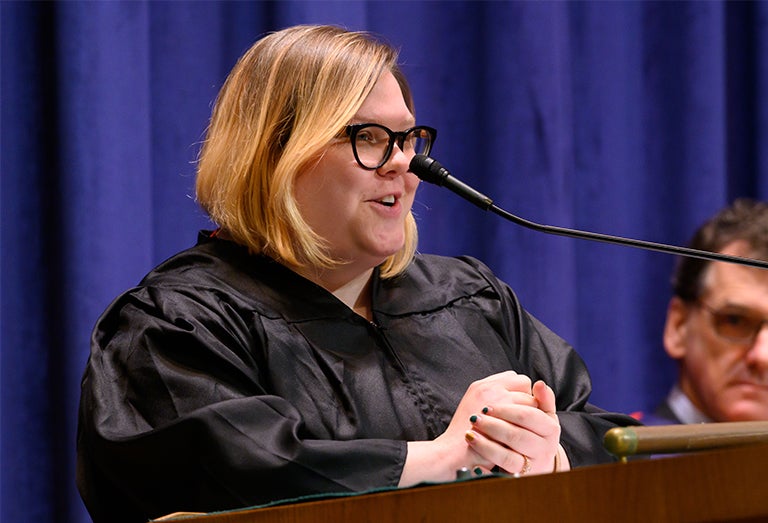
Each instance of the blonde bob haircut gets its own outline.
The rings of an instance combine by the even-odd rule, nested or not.
[[[255,43],[237,62],[218,95],[198,162],[196,188],[196,199],[213,221],[236,242],[248,247],[252,253],[264,254],[290,266],[332,268],[345,262],[330,256],[326,242],[310,228],[300,213],[294,194],[294,181],[301,172],[318,159],[334,138],[338,137],[360,107],[383,72],[390,71],[398,81],[407,107],[413,114],[413,102],[409,86],[397,64],[398,54],[394,48],[362,32],[352,32],[331,26],[297,26],[269,34]],[[410,212],[405,221],[405,242],[402,249],[385,260],[381,266],[382,277],[390,278],[404,272],[416,250],[417,232],[414,217]]]

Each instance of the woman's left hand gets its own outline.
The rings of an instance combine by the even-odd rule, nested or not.
[[[472,427],[466,434],[466,441],[475,452],[487,461],[476,465],[489,471],[496,467],[507,473],[520,475],[548,473],[558,470],[558,456],[565,456],[559,444],[561,430],[557,415],[554,391],[541,380],[527,390],[509,391],[508,395],[485,407],[471,417]],[[529,394],[532,398],[521,397],[521,393]]]

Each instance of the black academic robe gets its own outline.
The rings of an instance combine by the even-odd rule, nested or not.
[[[325,290],[266,257],[252,255],[234,243],[201,235],[199,244],[161,264],[136,287],[116,298],[99,320],[93,332],[91,354],[83,377],[78,436],[78,486],[95,522],[138,522],[176,511],[216,511],[316,493],[347,492],[397,485],[406,455],[406,441],[433,439],[444,431],[470,383],[508,368],[546,382],[554,389],[562,431],[561,442],[573,467],[612,460],[602,447],[602,436],[609,427],[634,423],[631,418],[598,410],[587,402],[592,386],[585,366],[575,351],[522,308],[513,292],[476,259],[418,255],[405,274],[391,281],[373,277],[373,322],[360,317]]]

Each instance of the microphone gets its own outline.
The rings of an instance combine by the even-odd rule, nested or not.
[[[692,257],[713,261],[722,261],[766,269],[768,269],[768,262],[747,258],[641,240],[614,236],[598,233],[540,224],[516,216],[493,204],[493,200],[452,176],[447,169],[434,159],[425,155],[415,155],[409,164],[409,170],[415,174],[422,180],[439,186],[443,186],[486,211],[490,211],[524,227],[541,232],[557,235],[634,247],[648,250]]]

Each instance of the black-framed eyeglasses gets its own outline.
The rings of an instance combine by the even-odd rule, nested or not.
[[[436,138],[437,130],[427,126],[416,126],[400,132],[393,131],[382,125],[374,123],[360,123],[346,126],[345,133],[349,136],[355,158],[358,164],[365,169],[372,170],[378,169],[388,161],[392,153],[395,143],[407,156],[412,157],[417,154],[428,155]]]
[[[713,308],[699,300],[697,303],[700,307],[711,315],[713,328],[716,334],[729,341],[742,344],[751,344],[763,327],[768,324],[768,320],[755,313],[724,309],[718,310]]]

